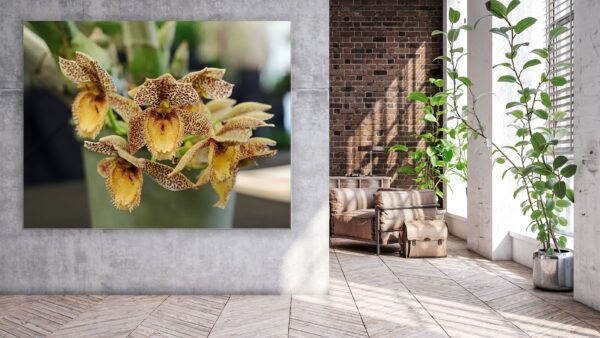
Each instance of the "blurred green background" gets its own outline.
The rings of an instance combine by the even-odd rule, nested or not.
[[[72,129],[70,104],[79,89],[61,74],[57,63],[58,57],[73,59],[75,51],[81,51],[96,59],[112,76],[121,95],[126,96],[128,90],[141,84],[146,77],[152,78],[168,72],[179,78],[189,72],[208,67],[227,68],[224,80],[235,84],[231,98],[239,102],[256,101],[271,104],[275,128],[260,128],[254,135],[272,138],[277,141],[278,156],[260,161],[260,168],[290,166],[290,95],[290,70],[291,66],[290,23],[275,21],[212,21],[202,22],[180,21],[89,21],[83,22],[61,21],[30,21],[24,23],[24,54],[25,80],[24,109],[25,227],[89,227],[89,216],[84,179],[84,171],[81,148]],[[253,222],[241,224],[238,220],[244,212],[239,210],[240,200],[251,199],[242,203],[255,209],[262,206],[253,196],[239,196],[236,210],[236,224],[240,227],[251,227]],[[271,227],[289,226],[289,201],[286,210]],[[48,219],[40,208],[41,201],[46,201],[45,208],[57,215],[55,220]],[[78,209],[78,215],[66,215],[73,209]],[[256,220],[254,227],[263,224],[265,220]],[[47,201],[58,194],[62,199]]]

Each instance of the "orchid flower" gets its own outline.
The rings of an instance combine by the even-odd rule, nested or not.
[[[135,105],[130,104],[128,100],[123,98],[118,102],[122,103],[117,107],[115,101],[115,108],[128,122],[128,135],[131,152],[135,153],[146,144],[153,157],[159,160],[171,159],[176,153],[180,146],[185,135],[207,135],[210,128],[210,122],[208,115],[199,110],[185,110],[185,106],[192,106],[200,104],[200,98],[190,83],[179,83],[169,74],[165,74],[155,79],[148,79],[133,92]],[[134,105],[147,107],[143,111]]]
[[[86,54],[77,51],[75,55],[75,60],[69,60],[59,57],[59,65],[62,72],[65,76],[75,83],[82,89],[76,96],[72,105],[72,111],[77,133],[80,137],[92,139],[96,137],[102,128],[109,108],[109,102],[108,95],[117,91],[114,82],[109,74],[99,65],[98,61],[94,60]]]
[[[209,136],[192,145],[181,158],[171,174],[174,175],[178,173],[200,156],[205,154],[207,165],[200,175],[195,185],[199,186],[210,182],[219,197],[219,201],[213,206],[224,208],[229,198],[229,193],[234,185],[240,162],[254,158],[274,155],[277,151],[269,149],[277,142],[264,138],[251,138],[252,130],[258,127],[274,126],[256,117],[239,114],[235,114],[225,120],[211,124]],[[213,103],[212,101],[206,105],[207,111],[228,105],[232,100]],[[267,110],[270,106],[257,103],[249,103],[250,111],[254,112],[258,109]],[[261,116],[267,119],[271,117]]]
[[[107,189],[111,195],[113,205],[120,210],[126,210],[131,212],[140,204],[143,181],[143,173],[145,173],[167,190],[178,191],[193,188],[194,184],[186,178],[183,174],[169,175],[172,170],[171,167],[155,162],[140,158],[133,157],[130,152],[130,147],[125,139],[119,136],[113,135],[101,138],[98,142],[85,141],[84,146],[91,151],[110,156],[101,160],[98,164],[97,169],[99,174],[104,177]]]

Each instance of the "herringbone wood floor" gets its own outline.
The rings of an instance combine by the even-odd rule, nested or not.
[[[441,259],[405,259],[397,257],[391,246],[379,257],[373,254],[373,246],[345,240],[333,240],[330,258],[331,289],[329,295],[317,296],[0,296],[0,337],[206,337],[297,337],[318,336],[341,337],[445,337],[524,336],[547,337],[600,337],[600,314],[574,301],[570,293],[550,293],[532,289],[529,269],[510,261],[492,262],[466,250],[464,241],[453,238],[450,242],[449,257]]]

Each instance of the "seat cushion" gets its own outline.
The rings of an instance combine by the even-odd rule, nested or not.
[[[333,233],[334,235],[345,236],[370,240],[375,238],[374,234],[375,214],[374,209],[359,209],[357,210],[348,211],[332,215]]]

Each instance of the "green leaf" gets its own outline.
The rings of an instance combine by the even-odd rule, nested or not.
[[[547,249],[546,250],[546,254],[550,256],[553,256],[555,252],[553,248],[549,248]]]
[[[518,0],[513,0],[508,4],[507,9],[507,14],[508,14],[517,7],[520,3],[520,1]]]
[[[458,80],[464,84],[468,87],[471,87],[473,84],[471,80],[467,77],[461,76],[457,78],[459,79]]]
[[[489,31],[492,33],[500,35],[508,39],[508,34],[502,30],[498,28],[491,28]]]
[[[551,84],[555,86],[562,86],[566,84],[567,84],[567,80],[563,77],[562,76],[558,76],[556,77],[552,77],[554,78],[550,79]]]
[[[398,151],[407,152],[409,149],[406,145],[402,144],[397,144],[392,146],[387,150],[390,152],[394,151]]]
[[[558,198],[564,198],[566,194],[566,184],[564,181],[560,181],[556,183],[553,188],[553,191]]]
[[[572,203],[567,200],[558,200],[556,203],[556,205],[562,208],[566,208],[570,206],[571,204]]]
[[[432,60],[434,61],[438,60],[442,60],[447,62],[451,62],[451,60],[448,56],[442,55],[443,56],[439,56]]]
[[[522,177],[524,177],[541,168],[539,166],[535,164],[531,164],[531,165],[526,166],[521,172]]]
[[[545,49],[535,49],[531,51],[533,53],[539,56],[544,59],[547,59],[548,57],[548,53],[547,49],[543,48]]]
[[[448,18],[451,23],[457,23],[459,20],[461,15],[459,11],[455,10],[452,8],[450,8]]]
[[[541,214],[542,216],[542,211],[540,210],[534,210],[531,214],[531,219],[534,220],[540,218]]]
[[[427,97],[424,93],[420,92],[412,92],[407,96],[408,100],[418,101],[421,102],[426,103],[428,102],[428,98]]]
[[[459,36],[459,32],[461,32],[457,29],[450,29],[447,34],[448,40],[449,42],[453,42],[457,40]]]
[[[565,32],[569,31],[570,30],[566,27],[562,26],[557,26],[550,31],[548,36],[549,40],[553,40],[560,35]]]
[[[452,160],[453,156],[453,151],[448,149],[443,152],[443,158],[445,162],[450,162]]]
[[[428,114],[430,113],[426,114],[425,115],[423,119],[426,121],[434,123],[438,123],[438,121],[436,117],[432,114]]]
[[[573,176],[576,172],[577,166],[573,164],[569,164],[562,168],[560,172],[561,175],[568,178],[569,177]]]
[[[439,88],[444,87],[444,80],[442,79],[430,79],[430,82],[435,85],[435,86]]]
[[[565,164],[566,164],[568,160],[566,156],[560,155],[555,158],[552,164],[553,168],[555,170],[561,167]]]
[[[567,240],[566,236],[560,236],[558,240],[558,243],[561,248],[562,248],[566,247],[567,241]]]
[[[542,150],[543,148],[546,144],[546,140],[544,136],[540,132],[536,132],[531,136],[531,140],[530,140],[532,145],[535,150]]]
[[[513,108],[513,107],[522,105],[522,103],[518,102],[513,102],[515,101],[511,102],[510,102],[506,104],[506,109],[508,109]]]
[[[414,169],[412,167],[408,166],[400,166],[399,168],[398,166],[397,172],[401,174],[414,174]]]
[[[540,95],[541,101],[544,106],[548,108],[550,108],[552,107],[552,103],[550,97],[546,92],[542,92]]]
[[[552,199],[547,199],[545,205],[547,211],[551,211],[553,210],[555,205],[555,201]]]
[[[523,69],[525,69],[541,64],[541,61],[538,59],[532,59],[528,61],[523,65]]]
[[[433,36],[443,34],[444,34],[446,33],[440,30],[433,30],[431,34]]]
[[[514,30],[515,33],[519,34],[526,30],[526,29],[530,27],[537,22],[537,19],[536,19],[532,17],[527,17],[522,19],[515,25]]]
[[[486,2],[486,9],[493,15],[500,18],[504,18],[507,16],[508,12],[507,8],[500,1],[496,0],[491,0]]]
[[[534,109],[533,114],[534,114],[538,117],[543,119],[546,120],[548,119],[548,114],[545,110],[539,109],[535,110]]]
[[[514,76],[510,75],[502,75],[498,80],[498,82],[502,82],[513,83],[517,82],[517,80]]]
[[[566,193],[566,197],[573,203],[575,202],[574,193],[575,192],[571,189],[567,188]]]

